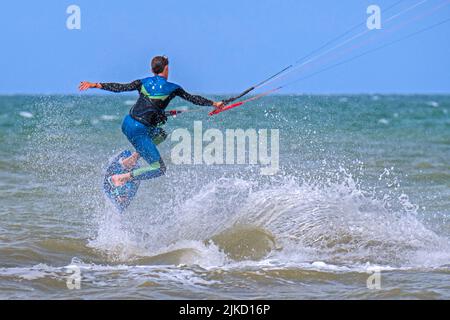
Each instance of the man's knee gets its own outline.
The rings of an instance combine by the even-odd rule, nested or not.
[[[156,145],[158,145],[165,141],[167,137],[167,133],[161,128],[157,128],[160,129],[157,134],[152,138],[153,143]]]

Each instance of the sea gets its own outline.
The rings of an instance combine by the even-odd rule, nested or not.
[[[174,100],[169,109],[189,111],[169,119],[165,127],[169,138],[158,147],[167,167],[166,176],[141,183],[138,194],[124,214],[118,213],[103,194],[102,187],[104,170],[112,156],[125,149],[133,149],[121,131],[121,122],[138,97],[130,95],[0,95],[0,299],[387,299],[450,299],[450,95],[271,95],[211,117],[209,108],[193,106],[182,100]],[[171,134],[181,128],[191,133],[199,121],[204,131],[214,129],[224,133],[229,129],[279,130],[279,169],[271,175],[262,175],[259,163],[211,164],[204,163],[180,164],[172,161],[174,147],[180,142]]]

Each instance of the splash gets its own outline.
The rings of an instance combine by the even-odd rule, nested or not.
[[[240,178],[221,178],[206,184],[203,188],[175,206],[170,214],[171,218],[162,223],[148,224],[148,217],[139,217],[140,221],[128,221],[123,217],[106,217],[99,224],[99,235],[90,244],[98,249],[113,251],[120,260],[132,257],[147,257],[147,262],[155,261],[188,264],[197,264],[203,266],[223,266],[236,263],[274,261],[278,264],[296,263],[300,265],[322,263],[328,266],[346,266],[377,265],[387,267],[430,267],[448,264],[450,260],[450,241],[429,230],[418,217],[416,208],[403,193],[396,199],[388,197],[378,199],[361,189],[351,176],[346,176],[343,181],[314,184],[289,177],[270,184],[260,184]]]

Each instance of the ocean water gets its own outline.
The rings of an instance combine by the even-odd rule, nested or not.
[[[134,101],[135,96],[0,96],[0,299],[345,299],[450,299],[450,96],[397,95],[271,96],[212,118],[207,116],[208,109],[183,114],[169,121],[165,128],[169,133],[178,128],[192,129],[195,121],[202,121],[203,128],[280,129],[280,170],[275,176],[262,176],[257,165],[175,165],[169,160],[174,143],[170,138],[159,148],[168,168],[166,177],[142,183],[138,195],[126,214],[119,215],[113,211],[101,192],[102,172],[111,155],[130,147],[120,130],[122,119]],[[81,277],[79,289],[68,289],[73,270],[75,265]],[[368,289],[367,280],[376,274],[380,280],[378,288]],[[175,101],[173,108],[185,109],[188,103]]]

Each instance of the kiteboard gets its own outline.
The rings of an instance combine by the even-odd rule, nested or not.
[[[110,179],[113,175],[126,173],[139,168],[139,165],[137,164],[132,168],[125,169],[120,162],[120,161],[129,157],[132,155],[132,152],[128,150],[124,150],[110,160],[106,168],[104,173],[103,186],[103,191],[107,199],[112,203],[119,213],[123,213],[128,207],[131,203],[133,199],[136,195],[140,185],[140,181],[131,181],[127,182],[124,186],[118,187],[114,187],[111,182]]]

